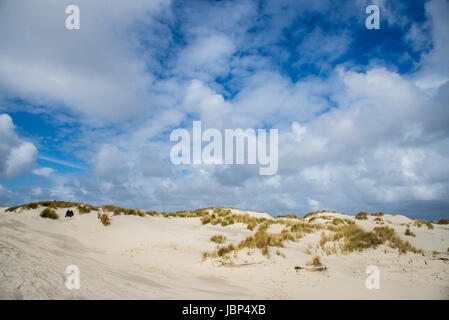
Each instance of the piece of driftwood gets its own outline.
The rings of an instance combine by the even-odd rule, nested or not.
[[[323,271],[327,270],[327,267],[325,266],[308,267],[307,267],[295,266],[294,268],[297,272],[297,270],[301,270],[304,269],[312,272],[319,271]]]
[[[257,264],[255,263],[243,263],[237,264],[230,262],[221,261],[221,265],[227,267],[242,267]]]
[[[319,266],[315,267],[312,267],[307,269],[307,270],[312,272],[319,271],[323,271],[327,270],[327,267],[325,266]]]
[[[448,258],[440,257],[434,257],[430,260],[438,260],[445,261],[449,261],[449,259]]]

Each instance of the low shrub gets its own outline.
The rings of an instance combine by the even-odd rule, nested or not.
[[[405,231],[405,235],[407,236],[410,236],[415,237],[416,235],[412,232],[411,231],[408,227]]]

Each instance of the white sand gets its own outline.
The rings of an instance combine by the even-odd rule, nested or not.
[[[304,266],[311,256],[305,253],[308,246],[314,248],[319,240],[320,232],[308,235],[297,242],[285,242],[285,248],[279,249],[286,257],[275,255],[276,248],[271,248],[269,260],[256,249],[247,255],[248,250],[241,250],[234,259],[234,266],[223,265],[217,260],[202,261],[202,252],[211,251],[217,246],[208,239],[215,234],[224,234],[228,239],[226,243],[237,243],[255,231],[246,230],[246,225],[238,223],[224,227],[217,225],[201,225],[200,218],[177,218],[126,216],[114,216],[110,226],[104,227],[97,218],[96,212],[80,215],[74,210],[76,214],[73,218],[64,218],[65,209],[59,209],[60,220],[52,220],[40,218],[41,208],[9,213],[0,208],[0,299],[197,299],[442,299],[449,299],[449,263],[439,258],[448,258],[447,251],[449,244],[449,226],[435,225],[433,230],[411,226],[410,230],[416,234],[416,238],[404,236],[406,216],[382,216],[384,224],[395,228],[402,238],[409,240],[413,245],[426,251],[425,256],[410,253],[398,256],[397,251],[385,246],[358,253],[330,255],[322,255],[322,261],[328,267],[325,272],[295,271],[294,266]],[[68,290],[65,285],[65,267],[73,264],[79,266],[81,274],[81,290]],[[369,290],[365,287],[366,269],[370,264],[380,268],[380,290]],[[373,222],[374,216],[365,221],[354,220],[367,230],[378,225]],[[241,213],[271,218],[269,214],[241,211]],[[355,219],[347,215],[326,213],[341,218]],[[269,232],[279,232],[277,225],[272,225]],[[432,256],[432,251],[443,252],[437,256]]]
[[[258,218],[273,219],[275,218],[271,215],[267,213],[263,212],[249,211],[245,211],[233,208],[230,209],[232,214],[240,214],[244,215],[246,214],[250,216],[251,217]]]

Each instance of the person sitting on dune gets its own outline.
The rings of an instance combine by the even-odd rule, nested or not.
[[[67,210],[65,216],[66,217],[72,217],[74,214],[72,210]]]

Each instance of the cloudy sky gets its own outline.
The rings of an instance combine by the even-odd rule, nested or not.
[[[57,199],[158,210],[179,210],[218,205],[265,211],[275,214],[298,213],[326,209],[354,214],[359,211],[398,213],[429,219],[448,218],[449,212],[449,0],[413,1],[359,0],[353,1],[307,0],[245,1],[180,1],[158,0],[33,1],[1,0],[0,5],[0,207],[38,200]],[[203,128],[275,128],[279,130],[279,169],[274,176],[260,176],[257,165],[171,165],[170,160],[170,133],[177,128],[191,129],[193,120],[201,120]],[[369,30],[365,28],[366,8],[371,3],[380,7],[380,30]],[[71,3],[80,7],[80,30],[67,30],[65,9]]]

